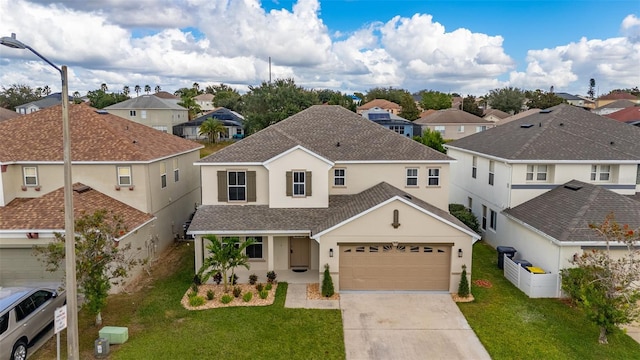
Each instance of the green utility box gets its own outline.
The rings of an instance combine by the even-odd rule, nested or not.
[[[99,332],[99,338],[103,338],[108,340],[109,344],[121,344],[125,343],[128,339],[128,328],[126,327],[104,326]]]

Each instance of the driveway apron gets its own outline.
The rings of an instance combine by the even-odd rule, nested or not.
[[[449,294],[419,293],[342,292],[340,296],[340,307],[342,312],[346,355],[346,360],[375,359],[400,359],[404,360],[421,359],[444,359],[448,360],[461,359],[471,359],[475,360],[490,359],[489,355]]]

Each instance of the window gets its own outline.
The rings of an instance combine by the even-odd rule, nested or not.
[[[487,126],[476,126],[476,133],[484,131],[487,129]]]
[[[637,170],[636,184],[640,184],[640,165],[638,165]]]
[[[610,181],[611,177],[611,166],[609,165],[592,165],[591,174],[591,181]]]
[[[255,241],[254,244],[247,246],[245,250],[246,250],[246,255],[247,255],[249,259],[262,259],[263,257],[263,241],[262,237],[253,237],[252,239]]]
[[[440,133],[442,137],[443,135],[444,137],[445,131],[445,126],[435,126],[434,129],[435,131]]]
[[[427,169],[428,173],[428,186],[439,186],[439,168],[431,168]]]
[[[490,210],[490,228],[495,231],[497,227],[497,214],[494,210]]]
[[[9,318],[9,313],[11,312],[6,312],[4,315],[0,316],[0,335],[4,333],[8,328]]]
[[[473,199],[470,197],[468,197],[468,202],[467,206],[470,211],[473,209]]]
[[[404,126],[390,126],[390,129],[394,131],[399,134],[404,134]]]
[[[178,159],[173,159],[173,162],[174,182],[178,182],[179,180],[179,174]]]
[[[459,125],[458,128],[458,133],[464,133],[465,130],[464,125]]]
[[[130,116],[135,117],[136,115],[136,111],[134,110],[130,110]]]
[[[473,156],[472,161],[472,178],[476,178],[477,174],[477,157],[475,156]]]
[[[37,168],[35,167],[24,167],[23,169],[24,181],[24,185],[27,186],[38,186]]]
[[[147,112],[146,110],[142,110],[141,113],[141,117],[142,119],[146,119],[147,117]]]
[[[166,163],[167,162],[161,162],[160,165],[160,170],[161,184],[161,188],[166,188],[167,184],[166,164]]]
[[[118,182],[118,186],[130,186],[132,185],[131,172],[131,167],[127,166],[119,166],[118,168],[117,166]]]
[[[303,171],[294,171],[293,174],[293,196],[305,196],[305,172]]]
[[[406,170],[406,186],[417,186],[418,184],[418,169],[416,168],[409,168],[407,169]]]
[[[490,161],[489,164],[489,175],[488,182],[490,185],[494,185],[494,179],[495,163],[494,161]]]
[[[527,169],[526,178],[527,181],[547,181],[547,165],[527,165]]]
[[[334,169],[334,186],[346,186],[346,170],[344,169]]]
[[[228,171],[228,197],[229,201],[246,201],[246,173],[243,171]]]
[[[484,205],[482,205],[482,229],[485,230],[487,229],[487,207]]]
[[[155,126],[152,126],[153,129],[161,131],[166,133],[168,132],[167,127],[168,126],[153,125]]]

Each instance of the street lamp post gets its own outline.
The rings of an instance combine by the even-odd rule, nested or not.
[[[53,67],[60,73],[62,84],[62,112],[63,146],[64,198],[65,222],[65,243],[66,283],[67,303],[69,311],[67,311],[67,345],[68,359],[79,359],[79,345],[77,299],[75,248],[74,214],[73,203],[71,161],[71,139],[69,119],[69,106],[67,72],[67,67],[63,65],[59,67],[40,54],[29,46],[17,40],[13,32],[10,37],[4,37],[0,38],[0,44],[11,48],[22,49],[27,49]]]

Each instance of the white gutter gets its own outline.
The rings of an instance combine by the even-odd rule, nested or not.
[[[603,160],[599,159],[581,160],[567,160],[547,159],[543,160],[537,159],[508,159],[479,152],[448,145],[445,144],[444,147],[448,149],[452,149],[467,153],[502,162],[514,164],[595,164],[593,163],[602,164],[640,164],[640,160]]]

